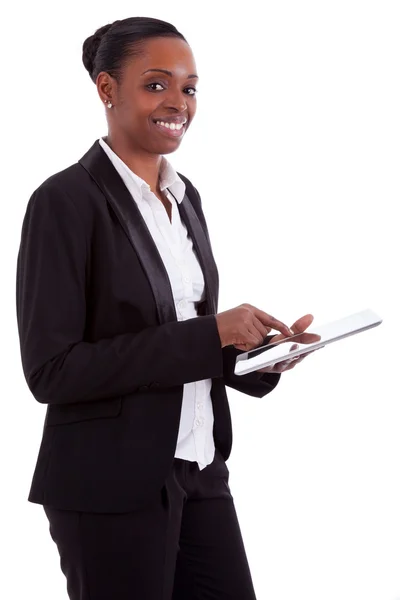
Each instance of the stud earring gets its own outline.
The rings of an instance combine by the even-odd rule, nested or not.
[[[112,105],[111,101],[110,101],[106,99],[106,100],[103,101],[107,104],[108,109],[109,108],[112,108],[113,105]]]

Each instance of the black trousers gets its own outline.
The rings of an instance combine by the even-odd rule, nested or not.
[[[44,505],[50,525],[50,533],[59,550],[61,568],[67,579],[67,589],[70,600],[255,600],[256,598],[233,500],[228,483],[229,472],[218,449],[213,462],[200,472],[196,462],[174,459],[173,467],[158,498],[153,503],[138,511],[120,514],[101,514],[61,510]]]

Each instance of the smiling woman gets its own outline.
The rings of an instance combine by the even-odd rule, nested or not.
[[[105,141],[133,172],[147,182],[152,190],[164,204],[165,199],[158,185],[162,156],[173,152],[178,148],[196,113],[196,84],[198,79],[194,57],[190,47],[184,37],[171,25],[155,19],[127,19],[99,29],[92,38],[85,41],[83,49],[83,60],[103,102],[107,105],[108,136]]]
[[[78,162],[46,179],[30,197],[23,225],[17,273],[17,312],[23,368],[30,390],[38,402],[48,404],[41,445],[28,500],[43,505],[60,554],[71,600],[185,600],[209,597],[230,600],[255,600],[253,585],[230,487],[227,464],[232,444],[232,428],[226,385],[258,399],[272,391],[280,379],[278,371],[237,376],[232,371],[239,353],[265,343],[272,327],[286,336],[292,332],[281,322],[248,303],[218,314],[218,274],[199,194],[188,178],[176,172],[165,156],[177,150],[195,115],[197,74],[193,53],[185,38],[170,23],[148,18],[128,18],[100,28],[83,43],[83,61],[106,112],[108,135],[97,140]]]

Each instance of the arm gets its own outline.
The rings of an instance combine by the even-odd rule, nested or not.
[[[137,333],[128,333],[90,343],[83,341],[86,311],[86,274],[87,242],[84,228],[72,200],[61,190],[45,185],[34,192],[29,202],[23,224],[17,265],[16,297],[18,326],[23,370],[29,388],[38,402],[48,404],[64,404],[111,398],[133,392],[142,385],[178,386],[188,382],[222,376],[223,370],[221,346],[215,316],[211,315],[149,327]]]
[[[256,371],[242,376],[238,376],[234,374],[235,359],[242,351],[237,349],[232,345],[222,348],[223,360],[223,373],[224,381],[226,385],[248,395],[256,397],[263,397],[275,388],[280,378],[280,374],[270,373],[260,373]],[[184,176],[179,174],[186,184],[188,194],[193,204],[197,201],[197,213],[205,231],[210,244],[211,244],[208,230],[205,218],[202,209],[202,204],[200,195],[198,191],[191,182],[191,181]],[[274,336],[267,336],[260,346],[265,345]]]

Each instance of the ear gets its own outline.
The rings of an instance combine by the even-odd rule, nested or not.
[[[98,93],[101,100],[104,103],[105,100],[113,102],[116,97],[116,82],[108,73],[103,71],[99,73],[96,82]]]

